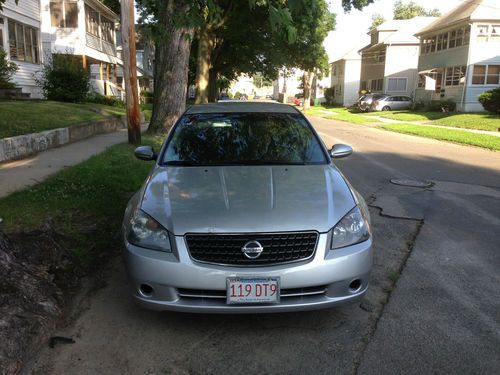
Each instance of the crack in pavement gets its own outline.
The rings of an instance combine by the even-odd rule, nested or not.
[[[398,278],[396,279],[391,279],[390,291],[386,293],[386,297],[378,314],[375,315],[374,323],[369,326],[369,332],[363,336],[361,348],[353,366],[353,370],[352,374],[357,374],[364,354],[366,349],[377,329],[379,321],[384,313],[385,308],[390,300],[393,288],[396,287],[399,277],[405,268],[408,260],[411,255],[418,237],[425,222],[425,219],[417,219],[404,217],[400,217],[384,214],[382,208],[374,205],[369,205],[369,207],[376,208],[378,211],[379,216],[386,218],[397,220],[402,220],[413,221],[417,223],[415,230],[411,233],[409,238],[406,243],[406,251],[401,263],[397,272]]]

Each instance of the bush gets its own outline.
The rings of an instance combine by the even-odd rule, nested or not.
[[[438,100],[432,101],[427,104],[427,106],[426,110],[432,112],[452,112],[456,110],[456,104],[453,100],[449,99],[447,100]]]
[[[497,88],[492,90],[484,92],[485,93],[480,94],[478,99],[481,104],[486,111],[494,113],[499,113],[500,111],[500,88]]]
[[[100,104],[109,106],[120,107],[125,107],[125,103],[121,100],[115,97],[105,96],[95,92],[90,94],[86,97],[86,102]]]
[[[325,88],[324,91],[324,95],[326,102],[328,105],[332,105],[334,101],[335,93],[335,89],[330,87],[331,88]]]
[[[241,96],[241,94],[238,90],[234,95],[234,99],[239,100]]]
[[[153,103],[153,92],[143,90],[143,91],[140,92],[140,102],[144,104]]]
[[[90,84],[89,72],[83,68],[81,60],[75,56],[58,54],[54,54],[48,62],[43,65],[41,75],[37,81],[47,99],[66,102],[81,102],[85,100],[89,92]]]
[[[6,52],[0,47],[0,89],[11,89],[15,87],[15,86],[10,80],[13,73],[18,70],[18,66],[12,62],[8,62]]]

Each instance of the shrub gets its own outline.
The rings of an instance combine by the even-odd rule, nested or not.
[[[485,93],[480,94],[478,99],[481,104],[486,111],[494,113],[499,113],[500,111],[500,88],[497,88],[492,90],[484,92]]]
[[[18,70],[18,66],[11,62],[7,61],[7,56],[5,51],[0,47],[0,89],[10,89],[16,87],[10,80],[13,73]]]
[[[456,110],[456,104],[453,100],[449,99],[447,100],[437,100],[429,102],[426,109],[427,111],[436,112],[452,112]]]
[[[417,111],[424,110],[426,106],[424,102],[421,100],[417,100],[419,101],[414,101],[411,106],[411,109]]]
[[[125,104],[122,100],[121,100],[115,97],[105,96],[95,92],[89,94],[86,99],[86,102],[100,104],[109,106],[120,107],[124,108]]]
[[[239,98],[240,100],[241,94],[238,90],[234,95],[234,99],[238,100]]]
[[[324,91],[324,95],[326,102],[328,105],[332,105],[334,101],[335,93],[335,89],[330,87],[331,88],[325,88]]]
[[[143,90],[143,91],[140,92],[140,102],[144,104],[153,103],[153,92]]]
[[[81,102],[85,100],[89,92],[90,84],[89,72],[83,68],[81,60],[75,56],[58,54],[54,54],[42,67],[41,76],[37,78],[37,82],[47,99],[66,102]]]

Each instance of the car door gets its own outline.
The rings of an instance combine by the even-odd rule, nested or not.
[[[409,97],[404,96],[403,98],[402,96],[402,108],[400,109],[408,109],[410,108],[412,103],[412,99]]]

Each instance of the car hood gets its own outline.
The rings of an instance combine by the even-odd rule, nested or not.
[[[349,188],[338,170],[330,165],[307,166],[240,166],[218,167],[157,167],[150,176],[145,186],[140,208],[155,219],[173,234],[200,233],[271,232],[313,230],[326,233],[348,212],[355,206],[355,201]]]

